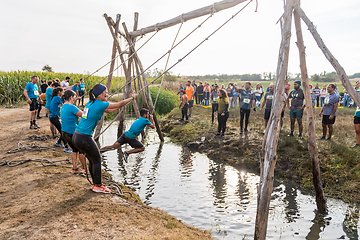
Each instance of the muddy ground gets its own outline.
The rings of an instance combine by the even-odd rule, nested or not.
[[[162,211],[147,206],[141,203],[137,196],[124,198],[111,194],[107,195],[94,193],[90,190],[90,185],[86,178],[71,173],[71,164],[64,162],[58,162],[69,167],[51,166],[44,167],[40,162],[28,162],[12,168],[6,165],[0,166],[0,174],[4,181],[0,190],[0,239],[211,239],[210,233],[191,227]],[[48,119],[44,117],[37,122],[41,129],[29,130],[29,116],[28,105],[20,108],[0,108],[0,162],[30,159],[46,159],[52,161],[62,160],[70,158],[70,154],[50,149],[39,151],[22,151],[9,154],[6,152],[18,149],[18,142],[28,147],[31,143],[44,147],[54,148],[55,140],[49,137],[50,132]],[[41,141],[28,139],[33,135],[42,136],[48,136],[47,140]]]

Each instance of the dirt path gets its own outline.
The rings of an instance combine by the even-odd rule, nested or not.
[[[0,239],[114,239],[210,239],[210,233],[196,229],[185,224],[173,217],[157,209],[151,208],[133,199],[126,199],[113,195],[96,194],[90,190],[90,186],[86,178],[70,173],[70,168],[50,166],[45,168],[39,162],[30,162],[14,167],[0,166],[0,174],[5,181],[0,191]],[[56,140],[50,138],[45,141],[27,140],[32,135],[44,136],[50,134],[48,119],[44,117],[37,122],[41,129],[30,130],[28,118],[29,114],[27,106],[22,108],[12,109],[0,108],[0,163],[6,161],[45,158],[52,161],[65,159],[71,156],[66,153],[52,150],[38,151],[26,151],[9,154],[6,153],[12,149],[16,149],[19,142],[25,145],[32,143],[42,146],[53,147]]]

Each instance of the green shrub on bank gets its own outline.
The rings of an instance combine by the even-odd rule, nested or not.
[[[68,73],[40,72],[30,71],[18,71],[4,72],[0,71],[0,104],[12,104],[17,103],[25,99],[23,92],[27,83],[31,81],[31,77],[35,75],[39,76],[39,83],[38,81],[39,88],[41,83],[40,80],[53,80],[57,77],[61,82],[68,76],[71,78],[70,85],[74,84],[82,78],[84,79],[89,76],[84,74]],[[85,86],[87,90],[91,89],[94,85],[102,81],[103,84],[106,84],[107,79],[103,79],[106,77],[96,76],[91,76],[85,80]],[[112,82],[110,89],[110,92],[115,92],[119,87],[123,86],[125,81],[124,78],[117,77],[113,77]]]

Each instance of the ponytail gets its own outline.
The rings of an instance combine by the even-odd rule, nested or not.
[[[58,96],[59,92],[62,92],[64,90],[60,87],[56,88],[53,90],[53,91],[51,99],[53,99],[53,97]]]
[[[67,101],[72,97],[76,95],[74,91],[70,90],[66,90],[61,98],[61,99],[63,102]]]

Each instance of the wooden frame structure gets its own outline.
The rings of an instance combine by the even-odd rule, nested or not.
[[[316,196],[317,210],[320,212],[326,212],[326,202],[322,186],[321,175],[316,142],[315,127],[315,120],[311,98],[305,56],[305,49],[302,34],[300,19],[302,19],[310,31],[319,47],[323,52],[325,56],[333,66],[352,99],[358,104],[360,103],[360,96],[356,94],[355,90],[352,86],[347,75],[342,67],[326,46],[312,23],[308,18],[300,7],[300,0],[286,0],[284,12],[280,20],[282,40],[280,46],[277,70],[275,94],[270,117],[267,127],[263,142],[264,157],[261,161],[260,166],[261,170],[260,175],[260,181],[258,189],[258,200],[254,239],[266,239],[267,224],[271,194],[273,189],[274,173],[274,169],[277,158],[276,154],[280,128],[280,116],[284,101],[284,89],[289,57],[289,49],[290,45],[292,16],[294,16],[294,21],[296,30],[297,42],[300,58],[300,66],[307,113],[308,135],[308,145],[313,167],[313,179]]]
[[[300,58],[300,65],[307,113],[308,135],[308,142],[309,150],[313,166],[313,178],[316,195],[316,200],[318,211],[322,212],[326,212],[326,203],[323,190],[316,142],[315,127],[315,119],[312,106],[309,85],[305,56],[305,49],[303,41],[300,19],[304,21],[324,55],[332,64],[349,94],[355,101],[358,106],[360,106],[360,96],[356,94],[344,70],[335,58],[327,48],[317,32],[314,26],[300,7],[300,0],[287,0],[284,9],[284,13],[280,19],[281,31],[282,38],[279,53],[276,75],[275,93],[273,101],[271,113],[263,141],[263,158],[260,163],[260,182],[258,188],[258,200],[255,227],[254,239],[266,239],[266,235],[271,194],[273,189],[274,175],[274,170],[277,158],[276,154],[280,128],[280,116],[285,100],[284,90],[288,65],[290,46],[292,16],[294,20],[296,30],[297,42]],[[138,29],[138,22],[139,14],[135,12],[133,31],[129,32],[125,23],[122,23],[123,31],[119,31],[120,19],[119,13],[114,22],[111,17],[104,14],[105,19],[113,38],[112,59],[107,83],[108,89],[111,85],[112,73],[114,71],[116,51],[119,55],[126,80],[123,98],[127,98],[133,91],[133,89],[145,89],[140,92],[143,104],[153,114],[157,132],[161,141],[164,141],[155,112],[143,66],[135,49],[136,38],[145,34],[167,28],[186,21],[233,7],[249,0],[226,0],[183,14],[170,20],[143,28]],[[125,119],[125,108],[122,108],[119,117],[120,122],[118,130],[118,137],[123,133],[123,122]],[[126,40],[129,47],[129,51],[122,51],[118,40],[121,36]],[[137,117],[139,117],[139,107],[135,99],[133,105]],[[98,136],[102,125],[102,120],[98,126],[95,135]],[[123,56],[125,54],[129,56],[126,61]],[[137,81],[133,81],[136,77]]]

